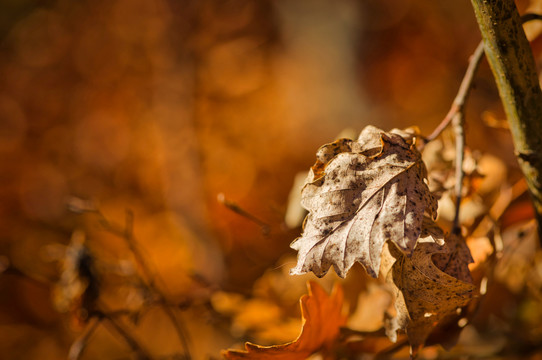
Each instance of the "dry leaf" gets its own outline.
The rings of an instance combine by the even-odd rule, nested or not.
[[[331,349],[339,334],[340,327],[344,325],[346,321],[346,317],[343,313],[343,292],[341,287],[336,285],[329,296],[321,286],[314,282],[310,282],[308,287],[309,293],[300,299],[302,315],[304,321],[301,333],[296,340],[286,344],[271,346],[261,346],[250,343],[245,344],[246,351],[234,350],[228,350],[223,352],[225,359],[272,359],[293,360],[304,359],[316,352],[321,351],[327,351]]]
[[[469,264],[474,262],[469,249],[464,240],[460,235],[454,234],[453,233],[448,235],[446,242],[447,251],[438,253],[432,256],[432,260],[436,267],[447,274],[452,276],[461,281],[472,284],[473,280],[468,267]]]
[[[467,147],[464,150],[463,168],[464,176],[462,194],[464,198],[470,197],[474,194],[485,195],[499,190],[506,177],[506,167],[502,160],[489,154],[483,154],[478,151],[474,151]],[[456,149],[455,143],[446,138],[444,139],[437,139],[427,144],[424,148],[422,158],[426,166],[429,173],[430,189],[439,196],[455,187],[456,179],[455,173],[456,167]],[[438,214],[442,216],[441,210]]]
[[[462,239],[452,234],[447,237],[445,246],[439,245],[435,239],[438,235],[438,227],[425,227],[411,258],[407,257],[393,246],[389,245],[389,251],[396,260],[388,276],[388,281],[393,282],[395,288],[397,316],[388,323],[387,330],[388,335],[393,340],[398,329],[405,329],[412,349],[416,351],[425,341],[430,333],[439,322],[455,312],[457,308],[461,307],[467,304],[473,295],[474,287],[467,265],[473,261],[468,248]]]
[[[424,181],[427,175],[425,166],[415,145],[415,132],[411,130],[393,130],[387,133],[368,125],[357,140],[341,139],[320,148],[317,153],[317,163],[312,167],[302,193],[302,205],[310,212],[305,221],[303,234],[291,244],[292,249],[298,250],[298,264],[290,273],[301,274],[311,271],[322,277],[332,264],[339,276],[344,277],[356,261],[362,263],[369,274],[375,277],[379,272],[382,247],[387,240],[392,240],[406,255],[411,253],[421,232],[424,211],[436,217],[437,202]]]

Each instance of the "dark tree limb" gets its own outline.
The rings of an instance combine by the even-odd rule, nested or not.
[[[518,161],[526,179],[533,202],[536,218],[538,222],[538,233],[542,235],[542,93],[536,71],[535,61],[523,29],[521,20],[513,0],[471,0],[482,35],[484,43],[486,56],[494,75],[511,131]]]

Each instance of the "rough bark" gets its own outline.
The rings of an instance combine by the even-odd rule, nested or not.
[[[542,231],[542,93],[536,71],[535,63],[531,49],[523,29],[521,20],[513,0],[471,0],[482,35],[484,43],[486,56],[494,75],[508,120],[513,138],[517,159],[526,179],[531,194],[538,223],[539,235]]]

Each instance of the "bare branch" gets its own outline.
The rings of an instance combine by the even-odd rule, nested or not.
[[[465,144],[464,119],[464,110],[457,112],[453,118],[453,126],[455,135],[456,151],[455,176],[456,178],[454,191],[455,193],[455,213],[452,230],[452,233],[460,235],[461,231],[459,220],[460,205],[462,196],[462,189],[464,174],[463,167]]]
[[[456,96],[449,111],[443,120],[432,133],[425,139],[425,143],[432,141],[439,136],[442,132],[452,121],[456,114],[463,112],[473,82],[474,76],[484,55],[484,47],[482,41],[477,47],[470,59],[469,65],[464,76]]]
[[[430,142],[440,135],[445,128],[451,123],[453,124],[456,141],[456,179],[455,190],[456,204],[454,220],[452,231],[456,233],[460,232],[459,223],[459,215],[462,189],[464,174],[462,165],[464,158],[465,137],[464,130],[465,104],[470,91],[475,74],[484,55],[484,44],[482,40],[479,44],[470,59],[469,65],[456,96],[448,113],[436,129],[425,139],[425,143]],[[521,16],[521,22],[524,23],[534,20],[542,20],[542,15],[529,13]]]
[[[97,317],[93,317],[89,322],[85,328],[83,333],[73,342],[69,350],[68,360],[78,360],[82,354],[88,343],[90,336],[94,333],[101,321],[101,319]]]
[[[270,225],[245,210],[233,201],[227,199],[223,193],[219,193],[217,197],[218,202],[223,205],[230,210],[242,216],[260,226],[263,235],[265,236],[269,235],[271,229]]]
[[[114,318],[102,314],[102,318],[105,325],[110,325],[125,341],[136,354],[138,360],[151,360],[152,358],[145,349],[143,349],[139,342]]]
[[[171,308],[164,293],[159,288],[156,284],[156,275],[153,274],[143,255],[139,250],[133,231],[133,213],[129,209],[126,213],[125,227],[122,229],[108,221],[102,213],[98,211],[96,212],[100,217],[103,226],[111,232],[119,236],[125,240],[136,261],[139,265],[143,272],[144,277],[143,281],[157,296],[157,302],[171,322],[186,354],[186,358],[191,358],[188,332],[184,325]]]

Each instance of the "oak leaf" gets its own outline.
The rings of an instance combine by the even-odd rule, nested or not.
[[[329,296],[322,287],[314,282],[309,282],[308,286],[309,294],[301,297],[300,302],[303,321],[301,333],[296,340],[286,344],[270,346],[262,346],[249,343],[245,344],[245,351],[237,350],[228,350],[223,352],[223,356],[227,359],[249,359],[262,360],[271,359],[292,360],[305,359],[315,352],[322,351],[329,351],[333,346],[334,342],[338,339],[340,332],[340,327],[344,325],[346,321],[346,317],[343,313],[343,302],[344,296],[342,288],[338,285],[336,285]]]
[[[472,297],[475,288],[467,265],[472,262],[469,250],[464,241],[457,235],[452,234],[448,236],[444,246],[438,244],[436,239],[441,231],[437,226],[426,226],[410,258],[390,245],[388,250],[396,260],[386,279],[393,284],[395,295],[395,307],[398,315],[387,324],[387,334],[393,341],[399,328],[406,330],[409,342],[414,353],[424,344],[427,338],[438,323],[455,313],[457,309],[467,304]]]
[[[341,139],[321,147],[317,153],[317,161],[311,169],[302,193],[302,204],[309,212],[304,224],[303,234],[291,244],[292,249],[298,250],[298,264],[291,270],[291,274],[303,274],[311,271],[321,278],[332,264],[339,276],[344,277],[355,262],[359,261],[370,275],[376,278],[380,267],[382,247],[387,240],[392,240],[406,255],[411,253],[421,232],[424,211],[436,217],[437,203],[424,180],[428,175],[415,144],[416,132],[408,129],[385,132],[372,126],[366,126],[357,140]]]

